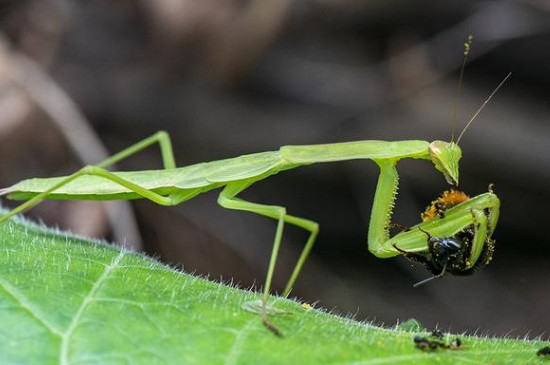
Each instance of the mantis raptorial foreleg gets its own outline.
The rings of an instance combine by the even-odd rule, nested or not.
[[[447,210],[444,218],[436,218],[425,221],[412,227],[408,230],[400,233],[383,243],[378,252],[378,257],[391,257],[395,255],[396,250],[393,244],[397,244],[400,249],[410,253],[419,252],[425,252],[427,248],[419,245],[419,242],[426,242],[426,235],[416,228],[421,228],[435,237],[452,237],[473,224],[475,229],[479,224],[478,233],[478,237],[473,241],[479,243],[481,247],[474,247],[470,256],[473,264],[476,261],[472,259],[479,255],[477,251],[483,247],[483,237],[488,238],[492,235],[497,225],[500,208],[500,201],[496,195],[490,190],[489,192],[473,197]],[[481,229],[485,221],[487,228],[485,231]]]
[[[477,262],[485,245],[486,238],[491,236],[493,228],[490,225],[489,220],[487,216],[483,210],[477,209],[472,209],[471,212],[473,220],[474,238],[473,236],[472,251],[469,260],[471,262]]]
[[[389,229],[390,219],[392,212],[398,187],[398,175],[396,165],[399,159],[388,159],[386,160],[375,160],[380,169],[380,172],[374,198],[368,233],[368,247],[370,252],[377,256],[389,238]]]

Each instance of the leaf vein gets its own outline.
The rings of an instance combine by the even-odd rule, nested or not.
[[[63,335],[62,331],[56,328],[53,324],[49,322],[41,311],[33,306],[25,296],[12,286],[6,281],[0,277],[0,286],[11,296],[28,312],[36,319],[46,327],[53,333],[59,336]]]
[[[124,255],[124,251],[120,251],[119,255],[112,260],[95,282],[77,310],[72,320],[67,329],[63,334],[60,355],[60,363],[64,365],[69,364],[68,359],[69,341],[71,336],[78,325],[82,317],[84,312],[88,306],[94,299],[95,296],[102,285],[107,279],[114,269],[118,266]]]
[[[252,326],[258,319],[255,317],[246,322],[246,323],[236,335],[233,343],[228,353],[226,358],[225,365],[234,365],[239,355],[242,350],[242,345],[246,338]]]

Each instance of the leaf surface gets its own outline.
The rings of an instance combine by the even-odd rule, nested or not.
[[[412,339],[416,333],[378,327],[301,306],[298,302],[276,298],[271,299],[275,306],[294,314],[272,316],[272,320],[284,334],[284,338],[278,338],[264,328],[259,317],[240,308],[245,301],[258,299],[259,295],[179,272],[138,254],[126,252],[101,242],[87,240],[62,232],[54,231],[20,220],[12,221],[0,226],[0,364],[166,364],[320,364],[343,365],[406,364],[529,364],[541,361],[536,355],[537,349],[547,346],[546,342],[462,337],[462,349],[425,352],[415,348]]]

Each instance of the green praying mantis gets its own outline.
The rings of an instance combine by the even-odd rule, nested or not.
[[[368,231],[368,250],[378,258],[387,258],[403,254],[418,257],[432,249],[434,238],[452,238],[470,229],[470,242],[461,270],[466,271],[479,267],[479,261],[497,224],[500,204],[498,197],[491,191],[472,198],[452,207],[439,216],[420,223],[390,238],[389,229],[398,186],[398,176],[396,165],[400,160],[411,158],[431,161],[450,184],[459,184],[459,161],[462,155],[458,142],[471,123],[508,77],[508,75],[491,94],[466,125],[456,142],[409,140],[392,142],[373,140],[313,145],[284,146],[276,151],[255,153],[227,159],[196,164],[177,168],[168,133],[161,131],[129,147],[94,166],[87,166],[68,176],[60,177],[27,179],[0,191],[0,195],[7,195],[9,199],[26,201],[0,218],[0,224],[46,199],[85,200],[108,200],[144,198],[163,206],[173,206],[189,200],[202,193],[215,189],[221,189],[217,202],[224,208],[251,212],[277,220],[276,231],[260,303],[248,303],[248,308],[261,314],[263,323],[278,336],[282,333],[269,321],[268,314],[277,312],[267,304],[285,224],[297,226],[309,232],[309,236],[282,294],[289,295],[312,248],[319,231],[319,225],[311,220],[288,214],[284,206],[268,205],[243,200],[237,196],[255,183],[280,172],[316,163],[363,159],[373,160],[380,169]],[[159,144],[164,168],[159,170],[114,172],[108,171],[108,167],[133,155],[155,144]],[[445,265],[438,276],[445,273]]]

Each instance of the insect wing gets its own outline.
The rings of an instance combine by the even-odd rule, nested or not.
[[[205,176],[207,181],[215,183],[239,180],[250,178],[261,175],[267,172],[277,166],[281,164],[281,158],[279,152],[267,152],[241,156],[237,158],[229,160],[226,164],[221,164],[216,168]]]

